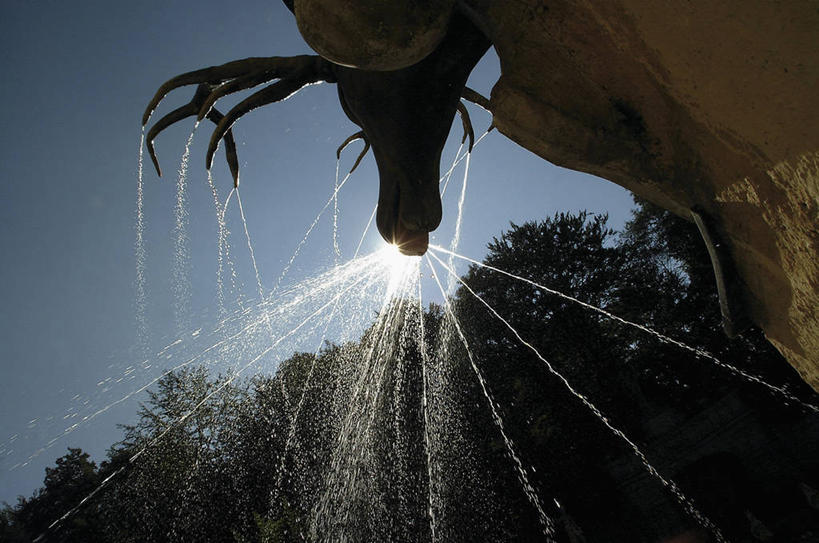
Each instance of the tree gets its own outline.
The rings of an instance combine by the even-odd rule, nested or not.
[[[607,430],[568,392],[561,381],[549,373],[545,363],[526,347],[465,288],[461,287],[456,296],[458,316],[475,357],[499,405],[511,435],[526,462],[535,467],[531,474],[553,517],[558,515],[550,496],[581,516],[595,510],[593,524],[604,526],[615,540],[618,534],[610,531],[616,517],[628,516],[624,504],[602,468],[608,456],[622,450],[622,445],[611,441]],[[465,283],[489,305],[495,308],[524,339],[532,344],[556,370],[628,432],[638,434],[639,395],[634,395],[633,369],[626,363],[628,347],[608,320],[573,303],[519,280],[473,265],[464,278]],[[607,217],[581,213],[577,215],[560,214],[540,222],[516,225],[491,242],[485,263],[605,309],[617,295],[617,278],[625,267],[624,255],[615,244],[615,233],[606,226]],[[505,448],[491,421],[486,420],[484,434],[495,437],[495,447],[501,457]],[[540,528],[531,524],[518,537],[535,539]],[[518,496],[513,502],[517,511],[532,511],[532,507]],[[517,488],[513,476],[504,484],[507,493]],[[614,505],[601,511],[598,505],[603,500]],[[498,457],[498,465],[506,464],[513,475],[509,461]],[[572,490],[583,487],[582,495]]]
[[[637,207],[620,240],[620,246],[630,257],[628,270],[623,275],[613,307],[617,313],[647,324],[690,345],[707,351],[747,372],[761,376],[767,381],[785,386],[804,397],[810,397],[814,394],[793,369],[765,338],[759,328],[750,328],[734,339],[727,339],[722,329],[719,303],[713,272],[707,251],[695,226],[667,211],[637,199]],[[680,409],[693,408],[710,396],[740,385],[745,396],[774,410],[781,404],[781,399],[768,397],[752,385],[747,386],[730,373],[715,369],[711,364],[681,356],[678,348],[661,345],[641,334],[634,334],[634,356],[643,360],[635,363],[645,368],[642,383],[649,397],[675,400]]]
[[[98,468],[80,449],[72,449],[46,472],[45,486],[34,495],[0,511],[0,539],[29,541],[111,476],[117,476],[46,539],[57,541],[181,541],[292,542],[315,538],[360,540],[421,541],[429,539],[433,516],[439,541],[541,541],[543,530],[519,479],[530,480],[546,512],[558,522],[558,543],[570,540],[562,529],[576,522],[588,541],[655,541],[666,535],[649,526],[662,521],[642,515],[612,462],[639,463],[630,450],[548,369],[549,365],[641,446],[651,436],[650,421],[658,412],[677,422],[731,393],[747,399],[748,411],[767,418],[776,429],[803,422],[803,415],[712,364],[538,286],[474,265],[451,301],[469,349],[442,307],[432,306],[419,318],[418,300],[395,299],[357,341],[296,354],[281,363],[276,374],[239,379],[232,375],[211,376],[205,368],[188,368],[163,376],[139,410],[139,418]],[[621,236],[607,227],[606,215],[559,214],[544,221],[515,225],[491,242],[485,263],[653,328],[802,394],[806,388],[756,330],[730,341],[724,337],[708,258],[692,225],[641,202]],[[678,482],[738,540],[748,536],[743,507],[752,502],[762,511],[796,510],[798,502],[779,481],[765,490],[789,507],[776,508],[773,498],[749,500],[755,489],[739,454],[710,454],[680,470]],[[484,300],[546,359],[545,363],[484,307]],[[490,402],[511,441],[501,435]],[[510,447],[520,459],[523,476],[510,457]]]
[[[12,510],[6,509],[4,513],[6,529],[21,541],[30,541],[48,531],[51,523],[76,506],[98,486],[100,479],[96,464],[89,460],[89,455],[78,448],[69,448],[67,454],[57,459],[55,467],[47,468],[43,487],[30,498],[20,498],[16,508]],[[99,503],[90,503],[62,522],[59,531],[50,532],[49,541],[70,542],[97,541],[102,538],[101,508]]]
[[[560,214],[540,222],[514,226],[491,243],[485,263],[640,323],[644,323],[693,347],[707,350],[741,369],[813,396],[781,357],[754,329],[731,341],[723,335],[710,262],[695,227],[684,220],[640,202],[633,218],[620,237],[605,226],[606,216]],[[662,410],[678,421],[714,403],[730,391],[737,391],[757,415],[790,423],[805,416],[800,410],[783,406],[782,398],[772,398],[765,390],[687,352],[521,281],[475,265],[465,275],[464,282],[489,305],[495,308],[526,341],[530,342],[573,387],[597,406],[612,424],[640,443],[650,418]],[[569,510],[592,541],[625,540],[650,541],[660,535],[638,528],[643,522],[623,523],[622,518],[640,518],[610,472],[609,463],[616,457],[630,457],[632,452],[601,423],[558,378],[463,286],[456,294],[457,312],[473,353],[526,464],[531,464],[530,477],[543,496],[554,497]],[[502,441],[486,415],[474,422],[497,441],[496,450],[503,450]],[[692,486],[690,491],[700,502],[713,502]],[[478,403],[482,392],[473,386],[472,396]],[[518,498],[516,510],[532,509]],[[535,537],[523,529],[518,537]]]

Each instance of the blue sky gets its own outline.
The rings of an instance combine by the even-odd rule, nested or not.
[[[0,46],[5,129],[0,136],[0,377],[0,501],[14,502],[18,494],[28,495],[43,481],[43,469],[70,446],[86,449],[98,459],[121,434],[115,424],[132,421],[141,395],[121,404],[60,441],[22,468],[12,469],[65,428],[72,415],[117,400],[117,390],[102,393],[96,384],[110,375],[121,375],[141,357],[135,325],[134,256],[137,163],[141,113],[159,84],[178,73],[249,56],[309,54],[290,13],[276,0],[253,0],[232,5],[214,1],[76,2],[5,1]],[[311,86],[287,101],[250,113],[234,126],[242,171],[241,193],[264,287],[268,291],[333,188],[336,146],[357,129],[343,116],[333,85]],[[216,225],[203,161],[210,128],[203,124],[195,136],[189,166],[190,310],[179,319],[172,302],[174,174],[193,122],[184,122],[159,136],[156,147],[166,176],[158,180],[145,155],[145,218],[148,342],[152,353],[178,336],[212,324],[216,297]],[[628,218],[632,197],[614,184],[553,166],[493,132],[477,147],[472,157],[460,252],[476,258],[484,256],[486,243],[513,222],[539,219],[561,211],[607,211],[615,227]],[[377,197],[377,174],[370,154],[340,194],[340,242],[343,256],[350,257]],[[292,280],[314,275],[332,263],[330,229],[326,217],[293,267]],[[256,283],[238,227],[238,213],[234,207],[227,215],[233,231],[232,248],[244,294],[253,298]],[[473,74],[469,85],[487,95],[500,73],[496,57],[490,52]],[[446,244],[451,234],[455,200],[462,174],[460,169],[444,203],[444,221],[433,243]],[[221,152],[216,157],[215,179],[223,199],[231,184]],[[457,119],[441,168],[451,163],[461,133]],[[159,114],[188,101],[193,89],[174,92]],[[484,112],[471,109],[476,132],[481,134],[490,121]],[[349,168],[360,147],[358,142],[343,156],[342,167]],[[381,240],[374,231],[365,244],[366,252],[377,249]]]

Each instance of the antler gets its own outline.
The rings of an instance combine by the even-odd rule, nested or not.
[[[468,87],[464,87],[461,94],[461,97],[466,100],[476,104],[485,110],[491,113],[490,100],[485,97],[476,91]]]
[[[370,143],[364,131],[359,131],[348,137],[337,149],[337,159],[340,159],[340,155],[344,148],[352,142],[358,139],[362,139],[365,145],[355,162],[349,173],[353,173],[370,148]]]
[[[213,156],[220,140],[224,139],[228,164],[234,179],[234,186],[238,186],[239,169],[235,143],[231,127],[242,115],[264,105],[285,99],[306,85],[320,81],[335,82],[335,78],[327,62],[317,56],[302,55],[294,57],[253,57],[186,73],[173,78],[162,85],[149,103],[143,115],[143,126],[147,123],[154,110],[167,94],[178,87],[194,84],[198,85],[196,92],[189,103],[176,109],[163,117],[152,126],[146,137],[146,145],[157,172],[161,177],[161,171],[155,152],[153,141],[162,130],[182,119],[196,115],[198,121],[206,117],[216,124],[208,149],[206,159],[206,168],[210,169]],[[214,106],[217,100],[230,94],[275,80],[279,79],[267,87],[245,99],[223,116]]]
[[[463,144],[469,137],[469,144],[468,151],[471,153],[474,143],[474,132],[469,114],[467,108],[460,100],[457,105],[457,110],[461,118],[464,132],[461,143]],[[464,87],[461,94],[461,98],[474,103],[491,113],[489,100],[479,93],[468,87]],[[489,131],[495,126],[490,125]]]
[[[462,145],[466,140],[468,136],[469,139],[468,153],[469,151],[471,153],[474,143],[474,132],[469,114],[467,109],[463,102],[458,101],[457,106],[457,110],[461,118],[464,132],[461,143]]]
[[[159,133],[169,126],[181,120],[199,113],[205,100],[211,92],[212,87],[205,83],[198,85],[194,96],[189,103],[178,108],[163,117],[152,126],[146,137],[146,145],[150,156],[158,175],[162,176],[161,169],[155,151],[153,141]],[[234,180],[234,186],[238,186],[238,159],[235,142],[232,131],[228,131],[225,135],[226,151],[226,158]],[[223,116],[218,110],[211,108],[207,114],[208,119],[218,124],[222,120]]]

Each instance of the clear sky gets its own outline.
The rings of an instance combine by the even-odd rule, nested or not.
[[[298,34],[292,15],[277,0],[248,0],[237,3],[183,0],[127,2],[72,2],[11,0],[4,2],[0,36],[0,93],[5,127],[0,136],[0,499],[13,503],[19,494],[29,495],[42,481],[44,469],[69,446],[85,448],[98,460],[122,434],[115,424],[132,421],[141,395],[124,402],[58,442],[25,466],[10,470],[45,445],[81,414],[105,405],[156,375],[142,372],[124,388],[103,392],[98,383],[110,376],[122,375],[141,359],[135,323],[135,227],[137,155],[142,111],[160,83],[181,72],[250,56],[286,56],[310,52]],[[333,85],[311,86],[289,100],[248,114],[234,126],[242,170],[241,193],[265,290],[271,289],[300,239],[333,190],[336,146],[358,129],[342,114]],[[166,177],[158,180],[145,155],[145,218],[148,342],[153,353],[177,336],[212,324],[216,297],[216,223],[203,160],[210,127],[203,124],[195,136],[189,165],[190,311],[175,315],[172,292],[175,171],[193,123],[188,120],[158,136],[157,149]],[[628,220],[632,197],[625,190],[605,181],[553,166],[494,132],[477,147],[472,157],[460,252],[480,259],[487,243],[513,222],[540,219],[562,210],[608,212],[615,227]],[[377,176],[371,154],[340,193],[340,238],[343,257],[350,257],[377,197]],[[290,273],[294,280],[314,275],[332,263],[330,227],[325,217]],[[254,297],[255,280],[234,207],[228,212],[238,276],[247,297]],[[487,95],[500,74],[497,59],[491,50],[475,71],[469,85]],[[444,222],[432,242],[445,245],[451,233],[461,169],[444,202]],[[221,151],[216,158],[215,178],[223,200],[231,184]],[[461,131],[457,119],[441,167],[451,163]],[[160,114],[189,100],[193,89],[172,93]],[[472,107],[472,120],[479,135],[489,123],[488,115]],[[350,166],[361,145],[356,142],[343,157],[342,168]],[[375,250],[380,240],[374,231],[363,250]]]

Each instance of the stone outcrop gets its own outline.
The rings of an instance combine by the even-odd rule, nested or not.
[[[698,209],[712,221],[715,236],[726,246],[736,274],[732,279],[745,313],[815,389],[819,390],[819,129],[819,9],[814,2],[721,1],[647,2],[636,0],[517,0],[464,0],[460,6],[491,40],[500,58],[502,76],[491,92],[491,108],[497,128],[512,140],[553,163],[606,178],[679,215],[691,219],[690,209]]]

